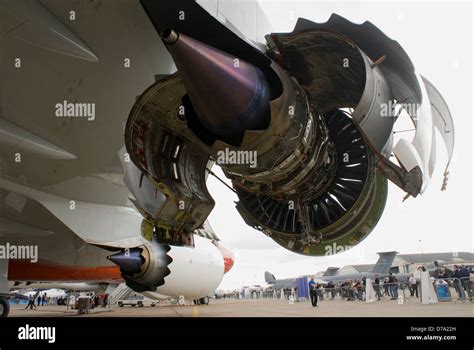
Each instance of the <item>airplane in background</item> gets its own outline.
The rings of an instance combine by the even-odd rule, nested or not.
[[[268,284],[274,289],[280,290],[281,289],[287,289],[296,288],[297,284],[297,279],[295,278],[280,279],[276,279],[274,275],[267,271],[265,273],[265,282]]]
[[[297,278],[293,278],[281,279],[277,280],[274,275],[267,271],[264,273],[265,278],[265,282],[269,284],[273,289],[287,289],[296,288],[297,284]],[[313,276],[317,282],[324,284],[326,284],[324,278],[330,276],[334,276],[340,268],[334,267],[328,267],[322,276],[317,277]]]
[[[27,291],[19,290],[14,291],[13,290],[12,295],[18,295],[23,297],[28,298],[31,296],[36,297],[41,295],[46,294],[47,298],[53,298],[62,299],[66,298],[68,294],[66,290],[53,288],[54,289],[35,289]]]
[[[48,303],[51,298],[56,300],[58,305],[65,305],[67,295],[72,292],[74,293],[83,292],[92,293],[96,294],[107,291],[109,284],[97,283],[92,283],[74,282],[70,283],[52,282],[38,282],[34,283],[30,282],[20,282],[10,282],[10,292],[11,298],[26,299],[30,296],[36,297],[45,293],[48,298]],[[117,285],[113,286],[117,288]]]
[[[393,251],[388,252],[381,252],[377,253],[379,257],[371,272],[363,272],[351,274],[336,275],[330,276],[322,276],[321,279],[326,282],[336,282],[350,280],[361,280],[364,278],[368,279],[369,278],[373,281],[377,277],[382,279],[389,275],[391,267],[397,253],[399,252]]]
[[[337,268],[329,267],[322,276],[317,277],[315,276],[310,276],[315,278],[315,281],[324,284],[331,282],[337,282],[351,280],[362,280],[362,278],[369,278],[373,280],[377,277],[381,279],[389,275],[392,264],[395,257],[398,252],[394,251],[388,252],[379,252],[379,258],[371,272],[363,272],[351,274],[346,274],[340,275],[336,274],[338,270]],[[272,285],[274,289],[279,289],[292,288],[296,287],[296,278],[283,279],[277,280],[274,275],[269,272],[265,272],[265,282]]]
[[[324,277],[325,276],[333,276],[337,274],[337,272],[341,269],[338,267],[328,267],[325,272],[324,272],[322,276]]]
[[[10,282],[10,289],[12,293],[17,291],[32,290],[32,291],[37,290],[45,291],[52,290],[60,290],[72,292],[93,292],[95,293],[106,292],[110,284],[102,283],[71,282],[18,282]]]

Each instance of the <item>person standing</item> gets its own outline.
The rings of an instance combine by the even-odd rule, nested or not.
[[[318,297],[317,293],[318,293],[317,289],[317,285],[313,278],[312,277],[309,283],[309,289],[311,302],[313,307],[317,307]]]
[[[25,309],[26,311],[29,307],[32,310],[37,308],[35,304],[35,298],[33,294],[30,294],[28,298],[28,303]]]
[[[412,297],[416,295],[416,299],[417,298],[419,297],[418,292],[417,280],[413,274],[410,274],[409,280],[408,280],[410,288],[410,294]]]
[[[471,299],[471,290],[470,273],[468,269],[464,265],[460,267],[459,274],[460,279],[465,291],[466,291],[467,295],[468,298]]]
[[[382,296],[380,289],[380,280],[378,276],[379,275],[375,275],[374,285],[374,289],[376,293],[377,302],[381,300]]]
[[[389,278],[387,275],[384,279],[383,283],[384,293],[385,296],[389,296],[390,295],[389,292]]]
[[[100,305],[102,309],[103,308],[105,307],[105,295],[103,292],[99,294]]]
[[[391,300],[396,300],[398,297],[398,281],[394,275],[392,274],[394,273],[390,273],[389,276],[389,281],[388,281],[390,285],[389,288],[390,292]]]
[[[458,266],[456,265],[454,265],[453,277],[454,279],[453,281],[454,287],[459,297],[459,299],[464,299],[465,296],[464,293],[460,278],[460,271]]]

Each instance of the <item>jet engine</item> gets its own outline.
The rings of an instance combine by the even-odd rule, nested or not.
[[[454,142],[454,129],[449,109],[439,93],[428,81],[417,74],[408,56],[398,43],[390,39],[371,23],[356,25],[335,14],[326,23],[318,24],[300,18],[292,33],[274,33],[266,36],[268,46],[262,51],[243,40],[208,14],[194,2],[165,5],[155,1],[142,0],[143,5],[175,63],[178,72],[154,83],[137,100],[128,118],[125,135],[126,148],[133,162],[151,185],[165,194],[166,200],[152,211],[141,211],[149,220],[188,231],[201,227],[215,204],[204,183],[213,163],[220,166],[238,196],[237,209],[247,224],[269,236],[285,248],[302,254],[313,255],[327,254],[327,246],[354,246],[364,239],[373,229],[382,215],[387,197],[387,178],[415,198],[425,190],[433,171],[435,160],[435,128],[441,132],[450,159]],[[393,127],[401,112],[409,114],[417,131],[413,141],[402,139],[393,147]],[[173,11],[192,13],[192,20],[177,21]]]
[[[155,237],[140,247],[122,250],[109,256],[110,260],[119,266],[123,277],[128,287],[137,292],[153,291],[163,295],[179,298],[181,295],[190,300],[197,299],[213,294],[226,272],[232,267],[232,256],[224,255],[220,248],[209,239],[194,234],[189,246],[180,246],[161,243]]]

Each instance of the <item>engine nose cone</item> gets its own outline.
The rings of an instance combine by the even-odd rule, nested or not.
[[[140,266],[144,263],[144,259],[141,253],[141,249],[137,248],[132,248],[134,249],[124,250],[114,254],[107,257],[107,259],[118,265],[123,272],[130,274],[134,274],[140,272]]]
[[[231,251],[224,247],[218,242],[214,242],[214,243],[219,250],[223,257],[224,261],[224,273],[226,273],[230,271],[234,265],[235,261],[235,259],[234,255]]]
[[[266,79],[260,69],[253,65],[187,36],[169,29],[162,32],[162,39],[169,51],[176,65],[187,91],[198,119],[211,132],[223,140],[234,145],[239,145],[245,130],[261,130],[267,128],[270,118],[269,111],[270,89]]]

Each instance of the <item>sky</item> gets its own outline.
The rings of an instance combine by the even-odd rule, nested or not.
[[[211,176],[208,181],[208,187],[217,204],[208,219],[224,245],[234,252],[236,260],[233,269],[225,275],[219,289],[239,288],[244,285],[264,284],[264,272],[268,270],[278,278],[293,277],[306,274],[313,274],[330,266],[371,263],[377,260],[377,252],[395,250],[402,253],[473,251],[473,231],[472,176],[473,170],[472,115],[472,3],[455,3],[425,2],[421,3],[359,2],[342,3],[311,1],[260,1],[262,9],[276,32],[290,32],[299,16],[318,22],[325,22],[333,12],[343,16],[355,23],[370,21],[390,37],[398,41],[411,58],[417,71],[429,79],[440,91],[448,104],[454,119],[456,138],[447,191],[440,191],[444,169],[447,160],[443,142],[438,134],[437,141],[438,156],[435,172],[427,189],[422,195],[402,202],[405,193],[389,182],[389,193],[384,213],[372,233],[361,243],[348,251],[328,257],[307,257],[285,250],[263,234],[247,226],[235,208],[236,195]],[[212,169],[223,179],[230,184],[217,166]]]

